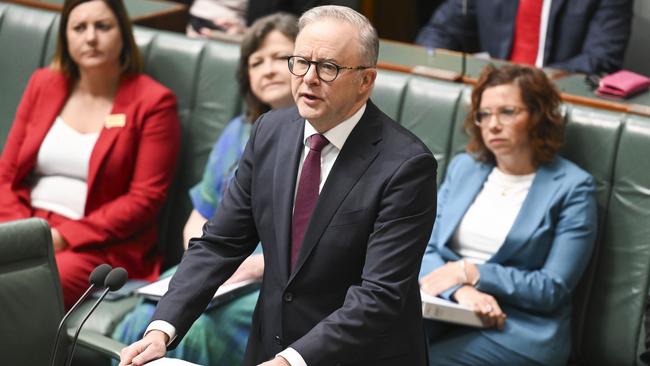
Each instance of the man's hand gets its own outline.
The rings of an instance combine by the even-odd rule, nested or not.
[[[53,228],[51,228],[51,232],[53,244],[53,247],[55,251],[56,252],[60,251],[66,248],[68,245],[67,241],[63,237],[58,231],[57,229]]]
[[[488,327],[495,327],[502,331],[506,318],[506,314],[501,310],[496,300],[493,296],[482,292],[471,286],[466,285],[458,289],[453,296],[459,304],[472,308],[481,318],[484,324]]]
[[[291,366],[287,360],[280,356],[278,356],[273,359],[263,363],[257,366]]]
[[[157,330],[153,330],[148,332],[143,339],[132,344],[121,350],[119,366],[123,366],[134,365],[139,366],[156,359],[163,357],[166,352],[166,345],[170,338],[164,332]]]
[[[432,296],[436,296],[448,289],[456,285],[463,284],[466,280],[466,276],[463,268],[457,262],[449,262],[423,277],[420,282],[421,288],[422,291]]]

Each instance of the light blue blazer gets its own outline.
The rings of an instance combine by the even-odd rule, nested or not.
[[[482,335],[511,350],[546,365],[566,364],[571,348],[571,295],[586,268],[594,246],[597,229],[597,209],[594,180],[589,174],[567,160],[557,157],[551,162],[540,166],[527,196],[517,217],[501,248],[484,264],[478,265],[480,280],[476,287],[480,291],[493,295],[507,316],[504,330],[476,330]],[[471,155],[461,154],[453,159],[438,195],[437,218],[422,264],[420,278],[449,261],[460,260],[459,256],[448,247],[453,234],[483,185],[494,166],[476,161]],[[455,288],[444,294],[449,296]]]

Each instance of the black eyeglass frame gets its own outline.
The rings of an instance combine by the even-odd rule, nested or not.
[[[315,61],[309,60],[301,56],[293,55],[291,56],[287,56],[287,65],[289,70],[291,74],[301,77],[305,75],[309,72],[311,65],[315,65],[316,69],[316,73],[319,79],[324,82],[332,82],[337,79],[339,74],[341,70],[362,70],[375,68],[371,66],[357,66],[355,67],[341,66],[331,61]],[[334,66],[336,69],[336,73],[332,79],[328,80],[323,78],[320,73],[320,67],[324,64],[328,64]],[[293,72],[293,65],[295,59],[300,59],[305,61],[309,65],[303,74]]]

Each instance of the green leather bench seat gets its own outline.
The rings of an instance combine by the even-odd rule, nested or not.
[[[643,312],[645,307],[648,286],[650,247],[650,158],[650,120],[633,117],[626,120],[621,129],[615,159],[611,191],[606,214],[592,288],[583,331],[583,359],[585,364],[594,365],[630,365],[636,362],[638,349],[643,340],[641,333]],[[593,144],[592,149],[598,149],[599,145]]]
[[[638,356],[643,344],[642,318],[647,295],[650,270],[650,119],[565,104],[564,111],[567,121],[566,142],[561,154],[590,172],[596,180],[599,215],[598,245],[587,271],[575,294],[573,321],[574,337],[572,365],[639,365]],[[240,112],[242,101],[238,95],[235,74],[239,54],[238,45],[189,39],[181,35],[136,27],[136,39],[145,59],[145,72],[174,91],[177,95],[182,126],[182,144],[177,177],[160,218],[160,245],[170,266],[178,261],[182,250],[181,235],[183,224],[191,208],[187,190],[199,180],[210,149],[228,121]],[[471,87],[393,71],[379,70],[372,98],[379,107],[421,138],[439,160],[438,181],[442,181],[449,161],[468,142],[461,127],[468,110]],[[13,50],[0,56],[0,72],[3,82],[0,103],[0,148],[11,123],[17,103],[34,68],[48,64],[54,49],[57,17],[52,13],[0,3],[0,48]],[[134,304],[134,298],[120,302],[103,304],[86,326],[99,334],[109,334],[117,319]]]
[[[3,365],[47,365],[59,321],[63,314],[62,296],[59,291],[59,280],[57,275],[49,226],[42,219],[30,219],[0,224],[0,347]]]
[[[42,66],[45,62],[44,57],[49,35],[52,31],[55,18],[55,13],[13,6],[0,2],[0,50],[3,50],[0,59],[0,68],[2,74],[0,92],[0,150],[3,147],[16,109],[31,74],[36,68]]]
[[[181,35],[136,27],[136,41],[141,49],[145,60],[145,72],[172,90],[177,96],[179,115],[182,124],[181,135],[181,150],[176,178],[170,192],[170,197],[160,217],[159,247],[165,252],[166,267],[177,263],[182,253],[182,231],[183,225],[191,210],[191,206],[187,192],[201,178],[204,167],[212,146],[227,123],[239,112],[240,100],[238,96],[235,74],[239,52],[239,45],[208,42],[201,40],[189,39]]]
[[[398,121],[405,127],[421,138],[422,140],[433,153],[438,162],[438,183],[442,181],[446,166],[450,159],[450,139],[454,126],[454,122],[463,85],[440,81],[424,77],[415,76],[410,79],[408,83],[400,117]]]

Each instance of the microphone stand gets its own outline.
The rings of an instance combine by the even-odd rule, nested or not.
[[[74,350],[81,330],[83,326],[90,316],[109,292],[111,291],[111,287],[107,287],[103,292],[99,298],[92,307],[86,314],[81,322],[77,328],[72,343],[70,350],[69,349],[66,365],[70,366],[72,361]]]
[[[460,82],[463,82],[463,78],[466,76],[467,60],[467,37],[465,36],[462,43],[461,48],[462,46],[461,55],[462,59],[461,64]],[[462,4],[463,26],[464,30],[467,31],[467,21],[468,5],[467,0],[463,0]]]
[[[50,366],[54,366],[59,347],[58,346],[62,329],[69,317],[80,304],[85,301],[88,296],[89,296],[96,286],[102,286],[107,275],[112,268],[109,264],[103,264],[96,267],[91,273],[89,277],[90,286],[64,316],[59,324],[50,357]]]
[[[104,283],[105,289],[99,298],[92,307],[86,314],[77,328],[70,349],[68,353],[66,365],[71,366],[73,355],[80,332],[84,324],[110,291],[115,291],[120,289],[125,283],[128,277],[128,272],[123,268],[119,267],[113,269],[106,275]]]

